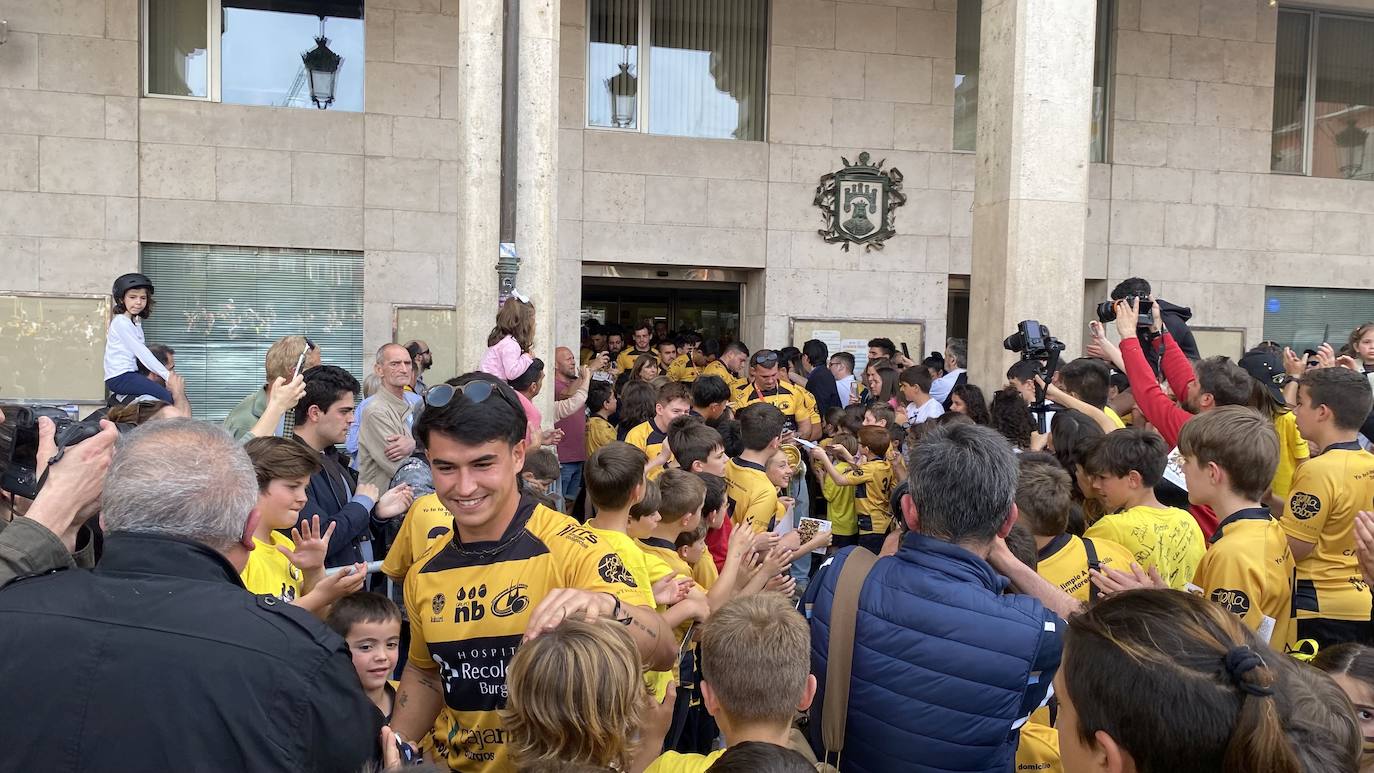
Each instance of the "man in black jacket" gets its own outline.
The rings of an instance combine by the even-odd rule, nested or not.
[[[1164,326],[1187,358],[1193,362],[1201,359],[1195,339],[1187,323],[1191,319],[1192,313],[1190,307],[1184,307],[1156,298],[1155,301],[1160,309]],[[1111,292],[1112,301],[1134,297],[1147,298],[1153,293],[1149,281],[1136,276],[1122,281]],[[1159,367],[1160,355],[1155,341],[1150,338],[1148,328],[1138,328],[1137,333],[1147,360],[1157,375],[1160,371]]]
[[[396,517],[405,514],[414,497],[408,485],[397,486],[380,495],[375,485],[356,484],[350,472],[334,455],[335,446],[344,442],[350,425],[354,422],[355,394],[359,388],[357,380],[345,370],[336,366],[324,365],[305,371],[304,378],[306,392],[295,408],[295,434],[298,439],[321,453],[322,469],[311,477],[306,491],[307,503],[299,512],[300,523],[319,515],[321,532],[334,523],[335,530],[330,540],[325,563],[328,568],[382,559],[386,550],[374,547],[373,542],[395,532]]]
[[[363,692],[344,641],[306,611],[268,596],[251,596],[238,579],[253,544],[257,490],[253,466],[242,448],[222,429],[186,418],[150,423],[123,439],[108,473],[102,497],[102,519],[108,536],[100,563],[95,570],[72,569],[13,581],[0,592],[0,681],[6,696],[0,711],[0,771],[358,771],[378,757],[381,715]]]

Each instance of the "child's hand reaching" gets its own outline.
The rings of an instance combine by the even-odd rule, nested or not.
[[[693,580],[688,577],[681,577],[675,574],[665,576],[652,585],[656,603],[661,606],[671,606],[685,599],[693,585]]]
[[[329,542],[337,524],[332,522],[321,535],[319,516],[316,515],[291,530],[292,540],[295,544],[295,550],[290,549],[283,545],[278,545],[277,549],[295,566],[303,572],[309,573],[323,570]]]

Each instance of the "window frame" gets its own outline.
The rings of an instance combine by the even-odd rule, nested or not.
[[[221,103],[220,65],[222,25],[222,0],[201,0],[206,4],[207,24],[207,97],[153,93],[149,89],[151,39],[147,32],[149,28],[149,7],[151,0],[140,0],[140,13],[139,26],[141,42],[141,97],[152,98]]]
[[[1306,70],[1306,88],[1303,111],[1302,171],[1288,171],[1269,169],[1270,174],[1298,177],[1312,177],[1314,134],[1316,127],[1316,102],[1318,45],[1321,19],[1341,19],[1374,24],[1374,14],[1364,15],[1343,10],[1304,4],[1284,4],[1276,8],[1277,14],[1289,13],[1305,15],[1308,19]],[[1339,177],[1324,177],[1319,179],[1347,179]],[[1271,124],[1271,156],[1273,128]]]
[[[773,0],[764,0],[764,16],[765,30],[762,105],[763,114],[761,139],[755,140],[740,140],[731,138],[701,137],[685,135],[655,134],[650,128],[648,112],[645,108],[651,86],[651,77],[648,62],[651,55],[651,0],[638,0],[638,26],[635,61],[637,84],[635,111],[635,127],[602,126],[591,123],[589,100],[593,83],[591,49],[592,16],[594,0],[588,0],[584,5],[584,32],[583,39],[585,92],[582,107],[584,129],[700,140],[720,140],[736,142],[768,142],[769,131],[771,84],[772,12]]]

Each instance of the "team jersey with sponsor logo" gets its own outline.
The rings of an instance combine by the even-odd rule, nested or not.
[[[778,496],[777,489],[769,479],[764,467],[757,463],[738,457],[728,461],[726,471],[728,510],[732,522],[738,526],[746,523],[757,533],[771,530],[777,517]]]
[[[1221,521],[1188,589],[1213,601],[1242,618],[1243,622],[1276,650],[1283,651],[1293,640],[1293,595],[1296,567],[1284,530],[1266,507],[1242,509]]]
[[[669,379],[673,381],[684,382],[690,383],[695,381],[699,374],[699,369],[691,364],[691,360],[687,355],[683,354],[678,356],[667,368],[667,374]]]
[[[1145,570],[1157,568],[1162,578],[1174,589],[1182,590],[1193,577],[1206,549],[1205,539],[1196,521],[1188,512],[1175,508],[1153,508],[1142,505],[1104,516],[1087,529],[1085,536],[1095,539],[1101,538],[1118,543],[1133,555],[1133,560]]]
[[[277,548],[278,544],[290,550],[295,550],[294,541],[274,530],[270,535],[270,541],[265,542],[254,537],[254,548],[249,554],[248,562],[240,576],[245,586],[252,594],[274,596],[288,603],[293,602],[302,595],[303,583],[303,573]]]
[[[1082,538],[1066,533],[1058,536],[1038,551],[1037,574],[1080,602],[1088,602],[1093,594],[1089,571],[1090,563],[1095,562],[1101,567],[1107,567],[1128,573],[1134,557],[1125,547],[1105,538]]]
[[[443,686],[445,706],[436,720],[434,732],[436,751],[452,770],[471,772],[511,769],[499,711],[506,703],[506,670],[521,641],[533,609],[554,589],[570,588],[609,593],[627,604],[640,605],[643,591],[617,552],[591,531],[571,518],[523,498],[511,523],[499,541],[461,545],[452,532],[435,541],[405,577],[405,598],[411,626],[410,660],[423,669],[437,669]]]
[[[625,438],[625,442],[636,447],[645,452],[646,455],[650,460],[658,456],[667,437],[666,432],[659,429],[652,420],[648,420],[630,429]],[[661,466],[647,472],[649,479],[655,479],[663,473],[665,467]]]
[[[736,376],[722,363],[718,360],[714,360],[702,368],[699,375],[702,376],[713,375],[721,378],[730,389],[732,396],[739,392],[748,382],[746,380]]]
[[[411,566],[419,560],[433,543],[452,531],[454,522],[452,514],[444,507],[436,494],[429,494],[415,500],[406,514],[395,539],[388,551],[382,566],[382,572],[395,580],[403,580]]]
[[[1022,726],[1015,759],[1015,773],[1063,773],[1064,769],[1061,758],[1058,731],[1054,727],[1038,722],[1033,719]]]
[[[586,425],[585,448],[588,458],[600,448],[616,439],[616,428],[603,417],[594,415],[589,418]]]
[[[1274,426],[1279,439],[1279,461],[1271,486],[1274,497],[1285,502],[1291,490],[1293,477],[1297,467],[1311,456],[1310,448],[1299,432],[1294,414],[1290,412],[1278,415],[1274,420]]]
[[[616,364],[619,371],[627,371],[631,370],[641,356],[653,356],[657,361],[658,357],[656,352],[647,350],[643,351],[639,351],[631,349],[624,349],[620,353],[616,360]]]
[[[633,603],[649,608],[657,607],[652,587],[654,582],[671,573],[671,569],[661,560],[646,553],[639,544],[625,533],[598,528],[586,523],[585,528],[601,542],[616,552],[636,582],[635,595],[639,600]],[[671,671],[646,671],[644,675],[646,684],[657,699],[662,700],[671,677]]]
[[[1360,449],[1356,442],[1333,445],[1298,467],[1293,477],[1290,495],[1280,524],[1289,537],[1314,545],[1312,552],[1297,563],[1297,578],[1294,595],[1298,619],[1326,618],[1335,620],[1362,621],[1370,619],[1371,591],[1362,576],[1355,553],[1354,524],[1357,511],[1374,508],[1374,456]]]
[[[837,470],[843,478],[853,484],[856,516],[859,535],[886,534],[892,526],[891,496],[895,486],[894,474],[890,463],[883,459],[873,459],[856,466],[846,464]]]
[[[776,388],[766,391],[761,391],[752,383],[746,384],[737,394],[735,405],[736,410],[761,402],[766,402],[775,406],[784,414],[784,430],[796,431],[801,422],[817,423],[814,398],[804,389],[796,386],[784,380],[780,380]]]

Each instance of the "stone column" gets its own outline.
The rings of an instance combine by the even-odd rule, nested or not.
[[[1023,319],[1038,319],[1066,344],[1069,358],[1080,353],[1083,339],[1083,265],[1088,184],[1095,4],[1089,0],[983,0],[982,11],[970,325],[970,381],[989,389],[1005,383],[1005,370],[1016,357],[1000,344]]]
[[[519,22],[519,113],[517,147],[516,243],[521,262],[516,285],[537,305],[535,355],[545,360],[547,377],[537,405],[546,418],[544,427],[552,429],[554,392],[554,349],[561,344],[578,351],[577,341],[557,340],[556,300],[557,245],[557,164],[559,100],[559,0],[521,0]]]
[[[459,29],[458,88],[461,113],[458,125],[458,208],[456,350],[457,373],[475,370],[486,347],[486,338],[494,323],[498,294],[496,266],[499,249],[499,211],[501,163],[502,0],[462,0]]]

